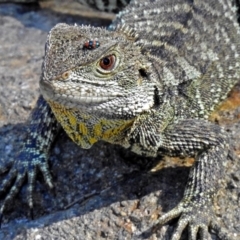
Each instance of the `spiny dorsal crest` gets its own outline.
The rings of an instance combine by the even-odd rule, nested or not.
[[[129,40],[133,40],[135,41],[137,40],[139,36],[137,32],[132,28],[125,24],[120,24],[122,25],[118,25],[116,28],[116,31],[119,32],[124,33],[127,37]]]

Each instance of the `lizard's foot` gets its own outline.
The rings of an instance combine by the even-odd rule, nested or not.
[[[32,216],[33,202],[33,197],[32,197],[36,176],[37,170],[40,170],[42,172],[44,179],[47,184],[49,188],[53,188],[52,178],[49,171],[47,160],[47,156],[43,153],[38,153],[40,152],[33,148],[28,148],[19,153],[18,158],[14,162],[9,171],[7,175],[2,182],[0,186],[0,192],[4,192],[7,188],[11,187],[9,192],[4,200],[0,209],[0,225],[1,223],[2,216],[7,204],[12,201],[21,188],[26,177],[28,182],[27,191],[27,199],[31,212]]]
[[[187,204],[182,202],[178,206],[173,209],[159,218],[155,223],[162,225],[166,223],[171,220],[180,216],[177,226],[172,236],[171,240],[180,240],[183,230],[188,226],[188,240],[197,240],[199,235],[201,240],[210,240],[212,239],[209,232],[209,227],[216,231],[217,235],[223,240],[229,240],[240,239],[239,236],[229,233],[227,229],[222,226],[221,222],[217,218],[213,211],[211,204],[206,204],[191,202]]]

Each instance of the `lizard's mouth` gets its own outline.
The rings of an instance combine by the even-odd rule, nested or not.
[[[88,79],[85,81],[84,79],[80,79],[76,82],[73,80],[64,81],[53,79],[49,80],[43,77],[40,82],[40,89],[44,98],[50,105],[57,104],[64,107],[66,109],[72,109],[79,110],[79,112],[83,112],[101,116],[107,116],[111,118],[123,119],[129,119],[143,112],[149,111],[154,105],[154,99],[155,85],[151,85],[146,92],[145,86],[141,85],[131,89],[124,89],[115,82],[113,81],[99,81],[96,83],[92,82]]]
[[[52,90],[52,86],[50,82],[48,81],[42,80],[41,78],[40,83],[40,89],[41,93],[46,100],[51,98],[54,95]]]
[[[103,92],[101,86],[97,86],[84,82],[81,84],[76,84],[72,83],[70,88],[69,81],[67,85],[64,81],[55,82],[55,83],[48,80],[40,80],[40,89],[42,94],[46,101],[52,101],[57,102],[60,104],[64,104],[64,106],[73,107],[79,107],[83,108],[84,107],[95,106],[101,104],[105,102],[109,102],[117,97],[123,97],[124,94],[117,93],[109,88],[107,91]],[[68,85],[68,87],[65,86]]]

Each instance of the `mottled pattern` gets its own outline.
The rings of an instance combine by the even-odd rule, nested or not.
[[[3,190],[11,183],[12,176],[17,176],[18,181],[14,184],[2,207],[2,213],[6,203],[14,197],[15,193],[21,186],[24,176],[29,175],[29,204],[32,209],[32,193],[36,165],[43,172],[48,185],[52,186],[51,180],[47,166],[47,154],[51,143],[57,132],[57,120],[73,141],[84,148],[89,148],[97,141],[102,140],[121,145],[141,155],[148,156],[167,155],[172,156],[195,157],[195,162],[190,171],[189,178],[182,201],[172,210],[159,218],[154,224],[164,224],[170,220],[179,217],[178,225],[171,240],[179,240],[184,229],[188,227],[190,240],[196,240],[198,235],[202,239],[210,239],[209,227],[213,228],[221,239],[239,239],[240,236],[230,232],[222,226],[221,222],[216,218],[213,207],[213,198],[219,187],[219,180],[224,178],[224,168],[231,153],[231,147],[228,135],[221,127],[208,121],[209,115],[240,79],[240,30],[237,22],[236,9],[229,0],[178,0],[174,1],[164,0],[130,1],[124,10],[118,14],[108,30],[100,28],[63,24],[59,24],[51,30],[48,37],[42,75],[40,83],[41,92],[46,102],[41,97],[34,112],[41,115],[33,114],[29,132],[29,140],[3,184]],[[99,47],[89,49],[86,45],[89,41],[98,42]],[[43,149],[45,156],[41,156]],[[98,1],[99,4],[106,1]]]
[[[110,12],[116,13],[123,9],[130,1],[131,0],[87,0],[89,1],[83,0],[76,0],[82,4],[101,11]]]
[[[30,117],[31,121],[27,129],[27,139],[23,145],[22,149],[7,176],[1,184],[0,192],[8,188],[14,181],[14,184],[1,207],[0,212],[0,219],[7,203],[11,201],[13,197],[17,194],[25,179],[27,178],[28,182],[28,194],[27,198],[30,209],[34,208],[33,207],[33,203],[32,194],[36,178],[36,174],[39,169],[43,174],[45,181],[49,187],[49,188],[53,188],[52,178],[49,171],[48,162],[47,163],[50,148],[52,143],[57,135],[59,129],[59,125],[54,116],[50,108],[46,103],[42,97],[40,97],[37,102],[36,107],[33,111]]]

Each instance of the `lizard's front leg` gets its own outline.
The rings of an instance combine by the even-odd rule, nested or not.
[[[21,188],[25,179],[27,178],[28,184],[28,193],[27,197],[28,203],[32,214],[33,204],[33,200],[32,196],[36,175],[37,170],[40,170],[42,173],[45,181],[50,188],[54,187],[53,186],[52,179],[49,171],[48,162],[48,153],[50,148],[53,141],[56,136],[59,129],[59,125],[56,120],[49,106],[43,98],[44,97],[40,96],[37,102],[36,106],[31,115],[29,120],[29,124],[27,128],[27,139],[23,144],[22,149],[12,165],[9,170],[8,174],[4,179],[0,186],[0,192],[6,190],[10,185],[11,188],[5,199],[2,204],[0,211],[0,220],[7,204],[14,198],[17,193]],[[6,169],[0,166],[0,172],[2,172]]]
[[[195,156],[195,162],[190,171],[189,177],[182,201],[173,209],[169,212],[160,217],[157,223],[163,224],[174,218],[179,217],[178,225],[172,237],[172,240],[179,240],[184,229],[188,226],[188,231],[189,239],[196,240],[199,233],[201,239],[211,239],[208,230],[209,227],[214,228],[221,239],[237,239],[234,235],[227,232],[216,218],[213,207],[213,198],[219,186],[219,180],[224,177],[224,164],[226,163],[229,153],[229,140],[225,131],[219,126],[203,120],[182,120],[177,123],[170,126],[163,132],[160,150],[166,152],[170,155],[176,155]]]

